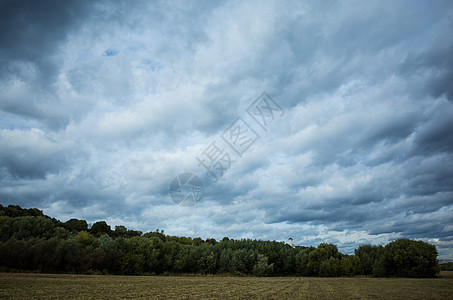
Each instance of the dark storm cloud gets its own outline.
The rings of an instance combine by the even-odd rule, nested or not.
[[[55,140],[51,137],[47,137],[43,131],[39,130],[24,131],[20,130],[0,130],[0,139],[3,145],[0,151],[0,166],[11,176],[15,178],[42,179],[48,174],[60,172],[68,168],[72,160],[81,154],[74,151],[74,144],[69,141]]]
[[[453,121],[451,117],[453,113],[453,109],[452,106],[446,103],[442,103],[438,110],[432,112],[428,112],[430,118],[425,123],[420,125],[419,129],[416,133],[415,142],[417,146],[417,150],[422,154],[441,152],[447,152],[451,153],[453,150],[453,133],[451,129],[453,128]]]
[[[68,124],[68,117],[58,109],[60,101],[56,95],[53,84],[64,61],[60,54],[60,47],[68,38],[71,31],[75,30],[81,25],[89,10],[90,2],[84,1],[57,1],[51,0],[35,1],[31,0],[19,1],[12,0],[0,2],[0,77],[4,84],[1,88],[5,91],[0,97],[0,108],[4,111],[33,118],[45,120],[46,127],[55,128],[60,128]],[[15,82],[20,84],[20,89],[13,88]]]
[[[68,31],[72,30],[88,11],[87,1],[73,1],[43,0],[39,1],[27,0],[6,0],[0,2],[0,64],[1,74],[3,78],[10,78],[18,75],[14,65],[19,62],[29,62],[37,65],[40,77],[44,82],[48,82],[54,74],[57,62],[52,60],[52,56],[58,51],[59,44],[68,38]]]
[[[434,71],[432,77],[422,85],[431,96],[438,97],[445,95],[451,102],[453,98],[453,91],[450,83],[453,81],[453,55],[451,51],[453,47],[453,41],[439,33],[439,35],[435,37],[435,42],[426,50],[409,52],[403,63],[400,65],[400,73],[406,76],[416,76],[425,71]],[[447,23],[448,28],[453,29],[453,22],[450,16]]]

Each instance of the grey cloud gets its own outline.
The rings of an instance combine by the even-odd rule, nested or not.
[[[34,63],[39,67],[41,78],[45,78],[53,75],[52,73],[56,67],[51,57],[56,53],[58,44],[67,38],[68,30],[75,25],[86,12],[88,3],[84,1],[58,1],[49,0],[45,1],[3,1],[0,5],[0,53],[3,76],[10,76],[14,74],[14,62],[26,61]]]
[[[0,108],[5,111],[31,118],[45,120],[45,126],[52,128],[60,128],[68,125],[68,117],[63,115],[57,107],[60,101],[54,94],[55,90],[53,84],[57,78],[58,72],[64,61],[59,52],[61,46],[67,39],[70,32],[77,29],[89,11],[89,3],[85,1],[12,1],[3,1],[0,5],[0,73],[1,85],[4,92],[0,98]]]
[[[453,149],[453,135],[452,131],[453,127],[453,121],[451,117],[453,113],[453,107],[446,103],[441,103],[436,111],[430,112],[429,120],[425,123],[420,125],[416,133],[414,142],[417,146],[418,152],[423,153],[447,152],[451,153]]]
[[[12,176],[18,178],[43,178],[50,173],[57,173],[69,167],[71,159],[77,154],[72,151],[74,145],[70,142],[56,141],[49,137],[45,136],[45,133],[39,130],[31,130],[27,131],[19,130],[0,130],[0,138],[4,145],[0,151],[0,164]]]

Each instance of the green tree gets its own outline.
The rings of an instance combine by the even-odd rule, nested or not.
[[[119,226],[115,226],[115,230],[112,232],[112,236],[115,237],[126,237],[128,229],[124,226],[120,225]]]
[[[7,216],[0,216],[0,241],[6,241],[10,239],[13,234],[13,223],[14,223],[13,219]]]
[[[355,275],[360,273],[361,267],[360,259],[357,256],[353,255],[345,255],[341,258],[340,263],[340,274],[343,276],[355,276]]]
[[[83,262],[86,258],[86,251],[83,245],[82,245],[73,238],[69,239],[63,240],[58,244],[56,251],[56,255],[58,263],[58,270],[65,272],[74,273],[78,273],[82,271]]]
[[[125,249],[126,251],[121,261],[121,273],[127,275],[140,275],[144,273],[145,267],[145,251],[147,241],[138,237],[129,238],[125,239]]]
[[[435,246],[421,241],[415,241],[407,239],[400,239],[386,245],[374,270],[374,275],[379,276],[417,277],[435,277],[439,271],[439,268],[437,260],[437,251]]]
[[[327,252],[327,257],[330,258],[340,258],[341,255],[340,254],[336,245],[332,244],[325,243],[321,243],[318,247],[320,249],[325,249]]]
[[[203,274],[212,274],[216,273],[217,269],[217,260],[218,260],[216,255],[212,249],[212,247],[207,247],[209,248],[202,249],[197,261],[198,265],[198,271]]]
[[[376,246],[367,244],[365,245],[361,245],[354,251],[355,255],[359,258],[360,262],[360,273],[365,274],[363,275],[368,275],[373,273],[373,268],[375,264],[379,257],[380,252],[381,252],[383,247],[381,246]]]
[[[17,205],[8,205],[8,207],[5,207],[0,204],[0,216],[6,216],[14,218],[16,217],[27,216],[44,216],[43,212],[40,210],[36,208],[24,209]]]
[[[318,276],[320,271],[320,267],[321,263],[329,258],[329,253],[327,249],[323,248],[316,248],[316,249],[310,252],[308,257],[307,270],[309,275],[313,275]]]
[[[207,239],[206,240],[207,245],[208,244],[214,245],[218,242],[213,238],[209,238]]]
[[[29,246],[28,242],[24,240],[19,240],[12,238],[5,242],[0,242],[0,265],[9,268],[27,270],[29,270],[30,263],[29,260],[25,259],[25,253]]]
[[[55,230],[54,223],[48,218],[40,216],[36,217],[30,216],[19,217],[13,218],[12,231],[13,229],[13,236],[18,239],[22,239],[30,237],[45,238],[49,238],[55,235]]]
[[[91,245],[95,240],[95,238],[89,233],[85,231],[80,231],[82,232],[78,232],[75,238],[76,241],[81,245],[86,247],[87,246]]]
[[[340,259],[332,257],[331,257],[326,260],[321,261],[319,265],[319,276],[326,277],[333,277],[341,275],[341,272]]]
[[[229,249],[230,248],[225,248],[220,252],[219,263],[219,272],[222,273],[231,273],[235,270],[234,269],[232,265],[232,260],[234,255],[233,250]]]
[[[252,249],[251,251],[245,247],[237,250],[233,252],[233,255],[231,263],[231,268],[234,272],[246,274],[251,274],[256,261],[255,254]]]
[[[265,256],[261,254],[258,254],[257,257],[255,264],[253,267],[253,274],[257,276],[264,276],[272,274],[274,265],[268,263],[268,257]]]
[[[93,224],[90,230],[90,233],[97,237],[102,236],[100,235],[106,234],[111,235],[112,233],[111,227],[104,221],[98,221]]]
[[[74,232],[84,231],[88,231],[88,225],[86,221],[84,220],[80,220],[72,218],[64,223],[63,222],[63,226],[68,230]]]
[[[310,272],[308,267],[309,259],[309,255],[311,251],[315,250],[315,248],[314,247],[310,247],[308,248],[300,249],[296,256],[296,272],[301,275],[305,276],[309,276]]]

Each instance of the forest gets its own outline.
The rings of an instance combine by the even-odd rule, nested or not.
[[[396,240],[384,246],[376,245],[361,245],[350,255],[340,253],[336,245],[323,242],[316,247],[291,246],[283,242],[246,239],[236,240],[225,237],[221,240],[183,237],[165,235],[163,230],[157,230],[144,233],[121,226],[117,226],[113,229],[104,221],[99,221],[90,226],[85,220],[73,219],[63,222],[45,215],[38,208],[26,209],[16,205],[0,206],[0,271],[7,272],[25,271],[51,273],[142,275],[201,274],[216,274],[236,276],[319,276],[326,277],[363,275],[378,277],[435,277],[440,270],[437,259],[437,250],[435,246],[424,242],[407,239]]]

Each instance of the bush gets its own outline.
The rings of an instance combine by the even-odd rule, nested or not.
[[[387,276],[410,277],[435,277],[440,271],[437,260],[437,251],[435,246],[426,243],[422,241],[415,241],[407,239],[400,239],[386,245],[380,258],[377,262],[373,270],[374,276]]]

